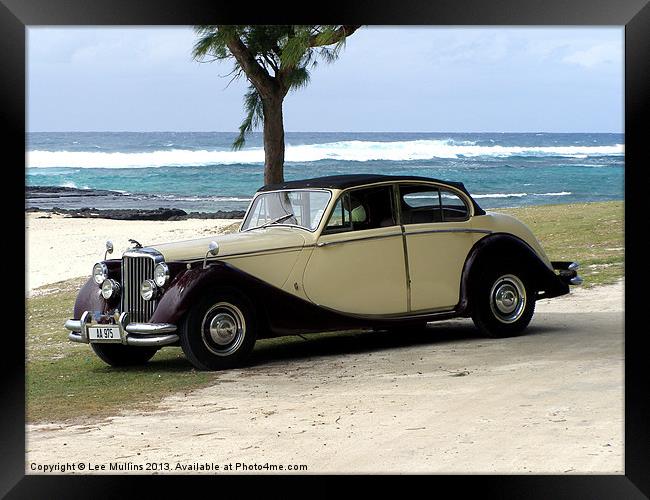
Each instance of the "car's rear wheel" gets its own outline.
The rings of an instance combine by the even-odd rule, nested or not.
[[[91,346],[96,355],[106,363],[114,367],[143,365],[149,361],[159,349],[155,347],[147,347],[129,346],[121,344],[92,343]]]
[[[185,317],[180,338],[181,346],[186,357],[199,370],[219,370],[241,366],[247,359],[253,349],[257,334],[257,325],[255,316],[252,306],[248,300],[238,294],[227,292],[215,294],[202,300],[191,309]]]
[[[489,337],[500,338],[518,335],[524,331],[533,317],[535,306],[535,291],[532,287],[525,273],[517,269],[497,269],[485,271],[478,276],[472,299],[472,318],[477,328],[485,335]]]

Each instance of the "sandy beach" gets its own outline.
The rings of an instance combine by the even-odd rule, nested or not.
[[[99,219],[73,218],[45,213],[25,213],[26,244],[27,294],[32,293],[35,288],[73,278],[90,275],[93,265],[104,257],[106,239],[113,241],[115,249],[113,256],[118,256],[130,246],[128,239],[136,239],[144,245],[170,241],[176,241],[207,236],[234,229],[240,224],[240,220],[224,219],[192,219],[177,221],[131,221]]]

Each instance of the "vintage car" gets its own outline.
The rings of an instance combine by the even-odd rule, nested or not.
[[[105,259],[114,247],[108,241],[104,260],[94,265],[92,275],[77,295],[73,318],[65,322],[71,341],[89,343],[100,359],[113,366],[145,363],[163,346],[179,346],[195,368],[211,370],[240,366],[250,354],[258,338],[347,329],[401,329],[425,326],[427,322],[470,316],[479,330],[489,337],[505,337],[521,333],[532,319],[536,300],[568,294],[570,285],[581,284],[575,262],[550,262],[536,238],[524,224],[511,216],[483,211],[461,183],[420,177],[376,175],[339,175],[264,186],[257,191],[237,232],[180,242],[144,245],[137,242],[118,259]]]

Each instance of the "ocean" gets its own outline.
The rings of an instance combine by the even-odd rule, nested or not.
[[[287,180],[348,173],[374,173],[398,175],[415,175],[462,182],[483,208],[598,201],[621,200],[624,195],[624,134],[580,133],[315,133],[286,133],[285,176]],[[27,199],[27,206],[46,208],[178,208],[188,211],[244,210],[263,181],[263,154],[261,133],[254,133],[240,152],[230,149],[235,133],[201,132],[79,132],[53,133],[40,132],[27,134],[26,185],[66,187],[71,195]]]

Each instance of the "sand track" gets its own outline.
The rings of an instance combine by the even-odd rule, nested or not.
[[[32,473],[31,463],[46,464],[65,463],[124,464],[169,463],[173,473],[177,463],[187,466],[197,463],[306,464],[309,472],[571,473],[623,473],[623,388],[624,372],[623,283],[589,290],[579,290],[569,296],[541,302],[526,336],[497,340],[480,338],[469,320],[440,322],[421,332],[380,332],[331,337],[256,350],[252,367],[222,373],[211,387],[166,398],[151,412],[127,412],[104,421],[70,425],[30,425],[27,429],[26,473]],[[129,473],[150,473],[145,470],[125,470]]]

